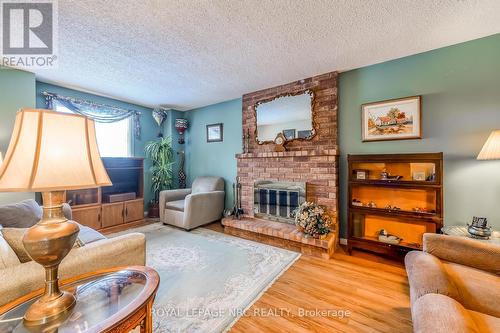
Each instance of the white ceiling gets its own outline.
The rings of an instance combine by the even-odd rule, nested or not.
[[[470,40],[500,32],[500,0],[250,0],[183,0],[179,1],[125,0],[116,1],[78,0],[59,0],[59,68],[52,70],[35,70],[39,80],[90,91],[147,106],[165,105],[185,110],[239,97],[245,93],[335,70],[343,71]]]

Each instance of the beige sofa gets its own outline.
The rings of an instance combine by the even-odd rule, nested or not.
[[[463,332],[500,332],[500,246],[460,237],[432,234],[424,234],[423,252],[415,251],[409,252],[405,258],[405,264],[408,275],[410,287],[411,308],[414,332],[418,333]]]
[[[223,178],[217,177],[198,177],[193,181],[192,188],[188,189],[166,190],[160,192],[160,200],[159,204],[160,212],[160,219],[162,223],[176,226],[188,230],[190,230],[197,227],[217,220],[221,218],[224,208],[224,201],[225,195]]]
[[[43,287],[45,275],[44,270],[40,265],[32,261],[26,253],[22,244],[22,236],[26,228],[39,218],[40,211],[38,206],[32,199],[16,204],[0,206],[0,225],[7,226],[0,231],[0,306],[16,299],[30,292]],[[97,232],[85,226],[81,226],[78,241],[80,247],[74,247],[60,265],[59,274],[60,279],[65,279],[102,269],[122,266],[137,265],[144,265],[146,252],[145,247],[146,242],[144,234],[138,233],[133,233],[108,239]],[[71,210],[68,205],[65,209],[65,214],[69,219],[71,216]],[[17,224],[23,228],[16,228]]]

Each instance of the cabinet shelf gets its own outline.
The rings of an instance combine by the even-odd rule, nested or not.
[[[437,189],[441,188],[441,184],[435,182],[419,181],[392,180],[372,180],[351,180],[348,182],[352,185],[380,186],[391,187],[397,187],[418,188],[437,188]]]
[[[390,247],[388,248],[393,247],[406,248],[412,250],[421,250],[422,248],[421,244],[402,241],[400,243],[396,244],[387,243],[379,241],[376,237],[373,237],[365,236],[363,237],[352,237],[355,239],[362,241],[366,241],[379,245]]]
[[[382,208],[376,208],[357,206],[351,205],[350,208],[352,212],[356,212],[368,214],[373,215],[377,215],[393,217],[399,217],[413,219],[424,220],[433,222],[438,224],[442,224],[442,218],[435,213],[416,212],[401,210],[390,210]],[[412,223],[410,219],[407,223]]]

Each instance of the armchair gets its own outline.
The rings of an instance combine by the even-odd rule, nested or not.
[[[223,178],[217,177],[198,177],[193,181],[192,188],[188,189],[166,190],[160,192],[160,221],[164,224],[168,224],[183,228],[183,229],[190,230],[197,227],[217,220],[221,218],[224,207],[224,199],[225,195]]]

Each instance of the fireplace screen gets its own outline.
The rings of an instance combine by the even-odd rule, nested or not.
[[[273,181],[259,180],[254,182],[254,216],[280,222],[291,223],[293,225],[295,217],[293,213],[296,208],[305,201],[306,195],[306,184],[302,182],[285,182]]]

